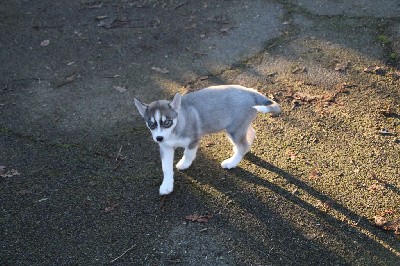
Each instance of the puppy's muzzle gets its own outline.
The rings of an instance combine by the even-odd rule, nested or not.
[[[156,139],[158,142],[162,142],[164,138],[161,136],[157,136]]]

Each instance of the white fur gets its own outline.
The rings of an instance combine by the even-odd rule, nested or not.
[[[197,145],[194,149],[191,149],[185,148],[183,157],[181,159],[176,165],[176,168],[179,170],[183,170],[188,168],[192,163],[196,156],[196,155],[198,147]]]
[[[277,103],[273,103],[273,104],[267,106],[259,105],[254,106],[252,107],[258,111],[258,112],[267,113],[272,113],[274,115],[279,115],[281,113],[281,109],[279,105]]]
[[[167,195],[173,191],[173,185],[174,181],[173,177],[174,175],[173,170],[174,148],[179,147],[187,147],[190,143],[190,139],[179,139],[172,135],[170,137],[161,143],[159,143],[162,163],[163,175],[163,181],[160,187],[159,191],[160,195]],[[181,170],[185,169],[190,166],[192,160],[193,161],[196,154],[187,154],[187,159],[182,158],[180,162],[176,165],[177,169]],[[191,160],[189,164],[190,157]],[[185,148],[185,152],[187,149]]]
[[[160,195],[165,195],[171,193],[173,190],[173,184],[174,182],[173,175],[174,177],[173,168],[174,148],[170,147],[166,145],[160,144],[160,147],[162,155],[162,163],[163,177],[163,181],[160,187],[159,191]]]

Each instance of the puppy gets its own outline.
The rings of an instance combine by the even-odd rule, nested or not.
[[[140,114],[145,121],[152,134],[153,140],[159,144],[163,174],[163,180],[159,190],[160,195],[165,195],[173,192],[173,171],[174,149],[178,147],[184,148],[184,155],[176,165],[177,170],[187,169],[195,159],[200,140],[203,135],[225,130],[233,145],[233,155],[221,163],[222,168],[230,169],[237,166],[245,154],[249,151],[255,137],[255,131],[251,125],[256,116],[257,112],[279,114],[281,110],[279,105],[255,90],[237,85],[222,85],[209,87],[201,90],[183,95],[176,93],[172,101],[164,100],[155,101],[149,104],[141,103],[137,98],[133,99]]]

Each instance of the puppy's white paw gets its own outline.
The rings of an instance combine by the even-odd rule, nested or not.
[[[188,168],[190,166],[192,162],[184,159],[183,157],[176,165],[176,168],[179,170],[184,170]]]
[[[163,182],[160,187],[159,191],[160,195],[165,195],[170,194],[173,190],[173,182]]]
[[[222,168],[229,169],[235,168],[237,165],[237,163],[236,163],[230,158],[225,160],[221,163]]]

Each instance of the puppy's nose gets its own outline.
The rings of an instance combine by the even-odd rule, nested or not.
[[[158,142],[162,142],[163,141],[163,137],[161,136],[157,136],[156,139]]]

